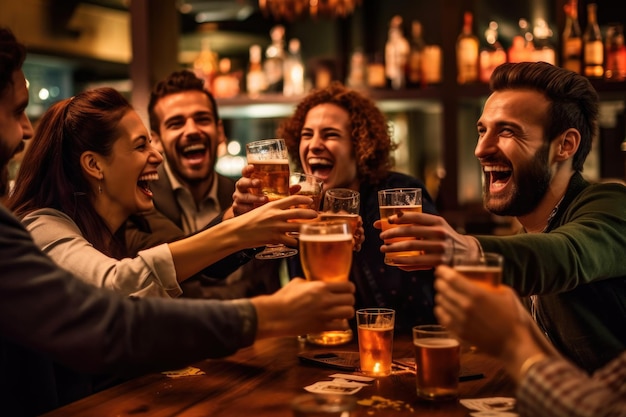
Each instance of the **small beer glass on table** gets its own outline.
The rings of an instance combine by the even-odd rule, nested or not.
[[[382,377],[390,375],[392,371],[393,336],[394,332],[395,312],[393,309],[379,308],[368,308],[366,309],[361,309],[356,312],[358,334],[358,341],[361,372],[370,377]]]
[[[416,390],[418,398],[429,400],[452,400],[458,398],[458,388],[460,368],[460,343],[441,325],[421,325],[413,328],[413,339],[415,351],[416,367]]]

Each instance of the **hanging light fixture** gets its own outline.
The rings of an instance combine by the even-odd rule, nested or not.
[[[275,19],[283,19],[291,21],[304,16],[308,14],[315,19],[319,16],[338,17],[345,17],[352,13],[357,5],[361,4],[361,0],[259,0],[259,7],[266,16],[271,16]]]

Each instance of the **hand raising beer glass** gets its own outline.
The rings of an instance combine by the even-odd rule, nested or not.
[[[502,280],[503,268],[504,259],[502,255],[495,253],[481,253],[472,255],[468,254],[454,254],[452,257],[452,267],[459,272],[471,280],[491,288],[496,287],[501,284]]]
[[[287,148],[283,139],[267,139],[248,143],[246,146],[247,162],[255,166],[255,170],[251,178],[261,180],[261,189],[256,192],[267,196],[269,201],[274,201],[289,196],[289,165]],[[267,245],[266,249],[261,252],[256,254],[256,258],[261,259],[274,259],[292,256],[298,253],[297,249],[288,247],[282,244]]]
[[[318,222],[302,224],[300,232],[299,242],[301,261],[306,279],[312,281],[317,280],[330,282],[335,281],[348,281],[352,260],[352,234],[346,221],[340,221]],[[338,345],[352,341],[352,331],[348,328],[347,330],[331,331],[307,335],[307,341],[314,344],[323,345]]]
[[[406,212],[422,212],[422,190],[418,188],[396,188],[394,189],[387,189],[378,191],[378,195],[380,214],[380,218],[383,232],[384,231],[397,226],[389,223],[388,218],[395,214]],[[399,251],[395,252],[386,252],[384,260],[385,264],[396,266],[406,266],[406,264],[397,263],[397,258],[416,256],[423,254],[421,251]],[[411,240],[416,238],[410,237],[400,237],[391,239],[385,241],[385,245],[405,240]]]

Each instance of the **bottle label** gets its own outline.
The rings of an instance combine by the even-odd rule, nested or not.
[[[602,41],[594,41],[585,44],[584,52],[585,56],[585,65],[603,65],[603,58],[604,47]]]
[[[565,57],[580,57],[582,50],[582,38],[572,38],[570,39],[565,39],[563,47],[563,52]]]

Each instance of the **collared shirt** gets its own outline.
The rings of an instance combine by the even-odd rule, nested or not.
[[[566,417],[601,417],[605,416],[620,417],[626,416],[626,351],[590,376],[563,358],[547,358],[536,363],[531,367],[520,384],[517,394],[517,409],[521,416]]]
[[[177,201],[181,209],[181,216],[183,231],[187,234],[193,233],[203,228],[221,212],[221,209],[217,195],[218,180],[215,171],[213,174],[213,179],[211,188],[203,200],[197,206],[190,191],[183,185],[178,180],[172,172],[167,162],[168,161],[164,161],[164,167],[173,189]]]

